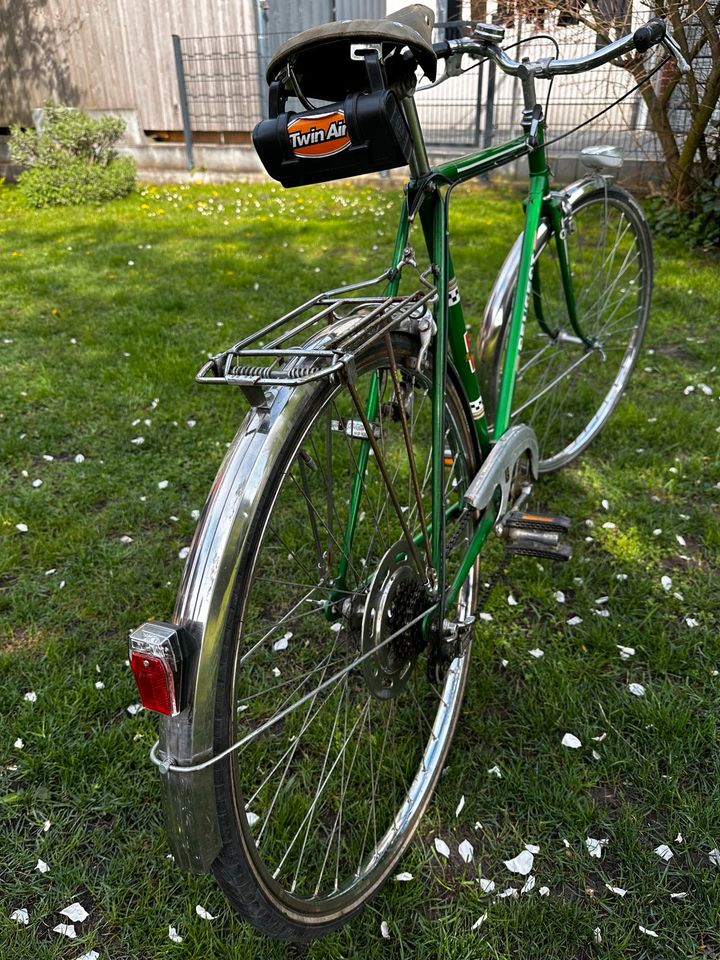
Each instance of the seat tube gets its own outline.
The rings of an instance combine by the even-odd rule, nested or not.
[[[413,155],[410,161],[411,177],[415,179],[430,172],[430,165],[414,98],[412,94],[403,98],[401,103],[408,126],[413,146]]]

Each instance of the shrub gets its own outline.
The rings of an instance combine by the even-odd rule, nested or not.
[[[20,190],[27,202],[34,206],[79,204],[105,201],[125,195],[133,189],[136,163],[131,158],[119,156],[113,148],[123,133],[125,125],[121,118],[109,116],[93,119],[81,110],[46,103],[42,131],[24,130],[17,126],[12,126],[10,146],[13,159],[27,168],[20,176],[18,182]]]
[[[648,218],[655,233],[672,238],[681,238],[691,247],[720,247],[720,175],[703,182],[694,197],[690,209],[686,212],[682,212],[666,200],[657,198],[648,202]]]

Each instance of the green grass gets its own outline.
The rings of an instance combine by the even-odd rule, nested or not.
[[[288,948],[264,940],[232,916],[213,880],[182,875],[166,857],[157,777],[146,756],[155,734],[152,716],[126,713],[138,697],[125,662],[127,630],[150,616],[169,618],[194,520],[245,408],[239,392],[195,386],[192,378],[203,358],[311,293],[383,269],[392,240],[398,196],[366,186],[316,188],[292,193],[267,185],[152,189],[100,208],[29,212],[7,188],[0,201],[2,256],[0,423],[0,669],[2,677],[0,708],[0,956],[11,958],[74,958],[94,948],[105,958],[285,958]],[[718,261],[659,240],[655,302],[644,351],[630,390],[604,433],[573,468],[540,484],[535,504],[574,517],[574,561],[559,570],[517,560],[488,604],[494,620],[478,631],[465,707],[445,775],[402,868],[415,876],[409,884],[391,882],[361,915],[337,935],[310,948],[310,958],[399,957],[464,959],[710,957],[720,951],[720,871],[707,857],[720,843],[718,777],[720,543]],[[500,191],[465,191],[454,200],[455,256],[469,322],[478,322],[490,284],[517,229],[519,198]],[[492,878],[500,890],[523,883],[502,865],[527,843],[537,843],[534,891],[498,901],[483,895],[475,877]],[[73,943],[53,933],[61,909],[77,899],[91,912]],[[466,868],[455,851],[464,837],[473,842],[476,863]],[[610,840],[601,860],[588,856],[587,836]],[[434,853],[436,835],[451,845],[449,863]],[[7,919],[20,906],[31,912],[27,928]],[[579,751],[560,746],[565,731],[581,738]],[[609,619],[593,614],[600,596],[608,596]],[[675,852],[667,864],[652,852],[662,842]],[[194,913],[199,902],[218,918],[208,923]],[[616,644],[635,647],[635,656],[621,661]],[[644,698],[629,694],[630,681],[645,685]],[[184,943],[168,940],[168,925],[176,926]],[[628,889],[624,899],[610,892],[605,883]],[[39,857],[51,866],[44,876],[34,870]],[[390,924],[391,940],[380,938],[382,919]]]

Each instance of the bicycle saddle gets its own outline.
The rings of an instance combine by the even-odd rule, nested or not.
[[[380,46],[388,85],[407,74],[408,67],[402,56],[403,49],[408,47],[430,81],[436,78],[437,58],[432,46],[433,12],[422,4],[412,4],[380,20],[361,19],[332,22],[313,27],[286,41],[270,59],[266,72],[268,84],[281,78],[289,65],[305,97],[337,102],[350,94],[363,90],[367,85],[367,72],[363,58],[353,59],[350,54],[352,45],[364,43]]]

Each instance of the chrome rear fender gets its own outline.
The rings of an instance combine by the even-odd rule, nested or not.
[[[511,317],[519,267],[522,238],[521,233],[514,243],[501,268],[487,303],[476,342],[477,373],[489,428],[494,425],[502,360],[502,345],[505,329]],[[596,175],[581,179],[554,194],[571,208],[588,194],[603,186],[604,180],[602,176]],[[536,237],[535,252],[536,257],[548,237],[551,225],[544,219],[540,223]]]

